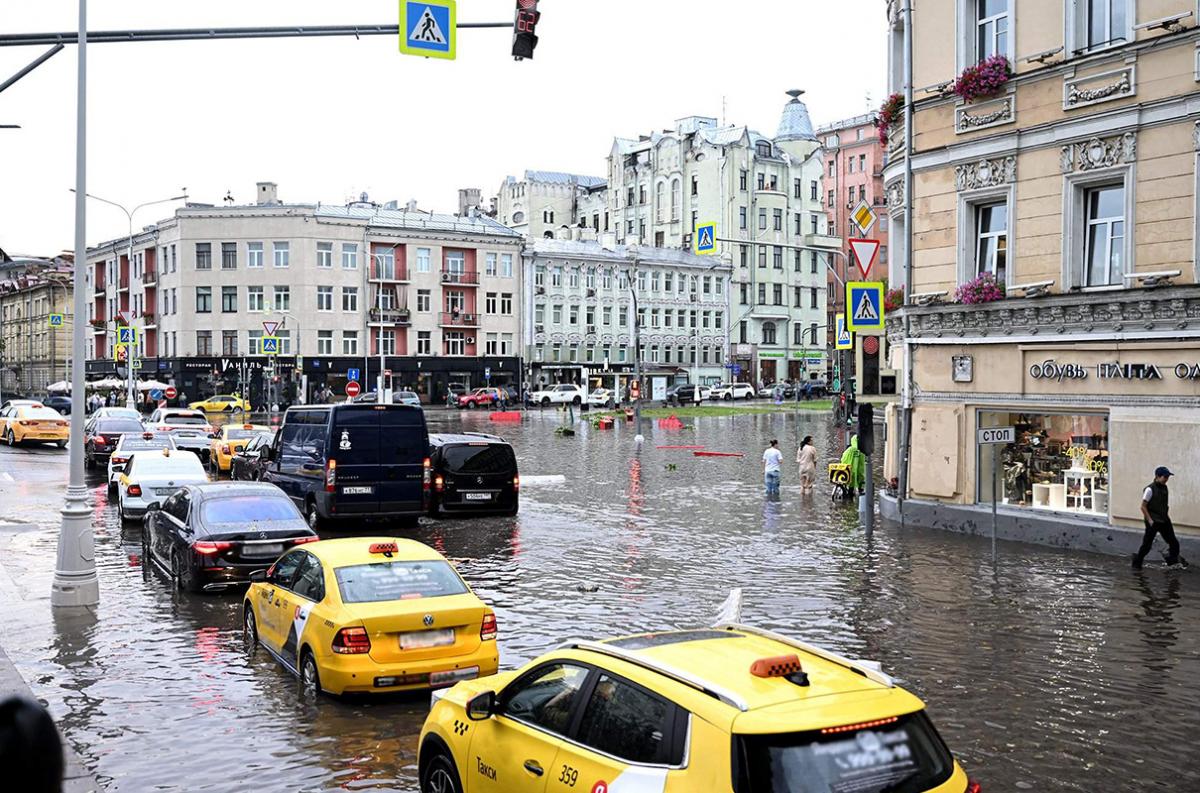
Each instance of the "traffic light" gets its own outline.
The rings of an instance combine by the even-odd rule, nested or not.
[[[516,10],[514,22],[514,35],[512,49],[512,55],[516,60],[531,59],[538,42],[538,37],[536,33],[536,26],[540,18],[540,14],[537,10],[538,0],[516,0]]]

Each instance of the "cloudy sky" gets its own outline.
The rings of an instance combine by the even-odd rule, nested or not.
[[[457,187],[476,186],[493,195],[504,176],[532,168],[602,175],[611,139],[671,127],[675,119],[692,114],[723,115],[773,134],[788,88],[801,88],[817,125],[864,112],[884,95],[885,1],[871,0],[541,0],[540,43],[534,61],[513,62],[508,30],[461,30],[456,62],[401,56],[394,38],[101,44],[89,48],[89,192],[130,206],[177,194],[185,186],[193,201],[218,203],[229,191],[240,204],[253,201],[255,181],[276,181],[283,201],[341,203],[363,191],[378,201],[417,199],[422,208],[454,212]],[[75,48],[71,46],[0,95],[0,124],[21,124],[21,129],[0,131],[0,249],[45,256],[73,246]],[[89,28],[94,30],[306,24],[396,24],[396,0],[235,0],[188,3],[157,0],[91,0]],[[75,2],[49,0],[37,3],[4,2],[0,33],[64,31],[77,27]],[[88,222],[88,244],[126,234],[127,221],[121,211],[92,202]],[[513,0],[458,0],[459,21],[511,21]],[[0,47],[0,80],[6,79],[43,50]],[[170,213],[153,206],[134,216],[137,228]]]

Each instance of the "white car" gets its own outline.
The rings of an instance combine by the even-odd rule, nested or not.
[[[143,421],[141,414],[135,409],[120,407],[106,407],[99,407],[91,416],[92,419],[107,418],[130,418],[139,421]]]
[[[118,502],[120,518],[124,521],[142,516],[151,503],[162,502],[186,485],[208,482],[207,473],[198,456],[188,451],[164,450],[136,452],[130,456],[118,478]]]
[[[713,388],[711,394],[712,399],[719,399],[729,401],[741,399],[753,399],[756,395],[754,387],[750,384],[744,383],[726,383]]]
[[[535,391],[529,395],[529,401],[533,404],[545,406],[553,404],[572,404],[579,406],[589,397],[582,386],[566,384],[551,385],[544,389]]]
[[[169,432],[174,436],[177,447],[194,453],[204,461],[208,458],[214,429],[202,411],[183,408],[158,408],[145,423],[146,430],[154,432]]]
[[[613,408],[616,406],[618,398],[616,392],[610,389],[598,388],[590,393],[587,398],[587,402],[590,407]]]
[[[145,432],[140,435],[131,433],[121,435],[108,460],[107,468],[108,482],[108,489],[110,493],[117,489],[119,476],[123,472],[128,461],[135,452],[168,449],[173,450],[177,449],[173,436],[169,433],[159,433]]]

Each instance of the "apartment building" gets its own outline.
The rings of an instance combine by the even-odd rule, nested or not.
[[[49,384],[69,378],[73,325],[73,266],[69,258],[35,259],[28,256],[4,260],[0,271],[4,276],[0,281],[0,393],[5,395],[1,401],[16,393],[28,395],[43,394]],[[51,325],[50,318],[52,314],[63,315],[62,325]]]
[[[1188,473],[1200,438],[1200,289],[1197,283],[1197,185],[1200,180],[1200,37],[1194,0],[1082,0],[1047,2],[930,0],[912,5],[913,85],[929,88],[916,92],[911,146],[899,125],[890,130],[885,178],[893,241],[904,235],[904,159],[912,158],[912,262],[892,256],[892,274],[912,278],[906,306],[888,320],[894,368],[902,368],[907,346],[913,381],[910,448],[903,449],[898,411],[889,411],[886,473],[904,479],[908,524],[949,526],[966,532],[989,526],[995,488],[1000,536],[1127,553],[1138,545],[1142,530],[1141,493],[1160,464]],[[1183,534],[1200,531],[1200,481],[1187,474],[1171,480],[1172,519]],[[1005,57],[1011,70],[987,95],[960,80],[960,97],[947,89],[971,66],[997,56]],[[901,90],[902,1],[889,5],[892,88]],[[1014,442],[994,447],[977,443],[977,428],[1013,427]],[[1005,287],[1003,298],[968,286],[982,275]],[[896,502],[887,498],[884,513],[897,514]]]
[[[485,216],[442,215],[362,201],[341,205],[281,203],[274,183],[259,183],[256,204],[218,206],[190,204],[133,236],[131,257],[129,239],[111,240],[88,250],[89,317],[93,330],[91,373],[111,372],[117,324],[124,320],[137,328],[141,372],[175,384],[190,396],[248,387],[253,397],[262,395],[265,377],[275,377],[289,389],[288,400],[307,400],[324,385],[341,394],[353,369],[371,391],[382,371],[386,388],[412,388],[428,401],[441,401],[449,383],[476,386],[517,382],[519,372],[520,236]],[[265,323],[277,323],[278,355],[264,354]]]
[[[575,383],[591,389],[601,387],[622,391],[634,374],[634,318],[638,319],[641,367],[649,396],[660,400],[667,386],[679,382],[719,383],[730,376],[723,366],[729,339],[728,291],[731,267],[719,259],[666,248],[535,238],[525,248],[523,268],[526,296],[524,337],[531,384]]]
[[[581,233],[571,231],[578,228],[590,229],[591,233],[584,236],[595,240],[599,230],[608,231],[609,221],[606,204],[606,182],[605,178],[550,171],[526,170],[522,178],[507,176],[495,198],[495,218],[529,239],[558,238],[579,238]]]

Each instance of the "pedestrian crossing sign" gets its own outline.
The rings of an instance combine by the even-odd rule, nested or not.
[[[262,339],[261,350],[264,355],[277,355],[279,352],[279,341],[278,337],[272,336],[264,336]]]
[[[454,60],[456,56],[456,0],[400,0],[400,51],[405,54]]]
[[[704,223],[696,226],[693,235],[693,250],[696,255],[715,255],[717,251],[715,233],[716,235],[716,223]]]
[[[128,344],[132,345],[137,343],[137,328],[129,326],[121,326],[117,328],[118,334],[117,342],[120,344]]]
[[[884,284],[877,282],[846,282],[846,329],[855,332],[881,333],[885,330],[884,301]]]
[[[835,319],[835,327],[836,331],[835,342],[835,349],[840,350],[844,350],[853,349],[853,338],[851,333],[847,330],[844,315],[839,313]]]
[[[60,313],[51,313],[49,316],[49,327],[55,328],[62,327],[64,323],[64,315]]]

